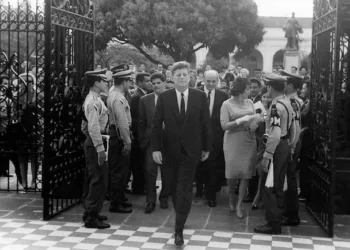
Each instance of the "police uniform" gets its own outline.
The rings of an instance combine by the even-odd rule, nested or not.
[[[130,107],[126,98],[116,87],[114,90],[110,92],[107,101],[107,105],[110,116],[110,129],[109,150],[114,153],[108,155],[108,160],[110,180],[110,200],[111,202],[109,212],[127,213],[132,213],[131,204],[125,202],[125,187],[130,161],[130,153],[123,155],[122,151],[125,145],[131,144],[130,128],[131,124],[131,118]],[[113,79],[129,79],[132,72],[133,71],[121,69],[113,75]]]
[[[264,187],[263,198],[265,210],[265,216],[268,223],[262,226],[257,227],[253,230],[258,233],[277,234],[281,233],[281,222],[284,210],[284,198],[283,187],[287,169],[288,161],[290,154],[290,144],[289,146],[290,131],[293,119],[293,110],[288,99],[282,94],[278,96],[272,101],[270,108],[267,113],[266,126],[266,134],[267,138],[266,143],[266,148],[263,157],[273,163],[274,167],[273,169],[274,183],[272,188]],[[264,79],[267,85],[274,83],[283,85],[286,80],[285,78],[275,74],[265,74]]]
[[[300,137],[301,125],[301,110],[303,105],[303,101],[299,98],[296,91],[286,96],[288,98],[293,109],[294,119],[293,123],[294,127],[293,132],[294,130],[293,136],[290,143],[291,145],[291,152],[292,156],[288,162],[287,175],[288,190],[285,193],[285,217],[282,222],[282,225],[296,226],[300,224],[300,219],[298,214],[299,210],[299,201],[298,196],[296,167],[299,156],[301,145]],[[300,88],[302,87],[302,77],[297,75],[288,73],[284,71],[281,71],[281,74],[287,77],[287,84],[293,84]]]
[[[86,135],[86,139],[84,143],[84,151],[86,160],[85,179],[84,191],[83,196],[85,213],[83,219],[85,222],[85,226],[91,228],[107,228],[110,226],[102,222],[107,217],[99,215],[103,206],[105,190],[104,172],[106,167],[106,162],[99,166],[98,159],[98,153],[107,150],[103,142],[103,141],[101,132],[106,128],[108,120],[108,111],[100,97],[99,93],[90,90],[89,94],[87,95],[83,105],[83,110],[86,120],[83,120],[82,125],[82,132]],[[102,70],[98,71],[89,71],[85,73],[86,79],[87,81],[92,80],[100,81],[105,79],[104,76],[106,70]]]

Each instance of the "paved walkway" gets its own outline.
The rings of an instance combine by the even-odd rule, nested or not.
[[[0,193],[0,249],[33,249],[37,250],[44,249],[58,250],[69,249],[123,249],[127,250],[140,249],[175,249],[173,244],[174,212],[170,201],[169,209],[162,210],[158,203],[155,212],[145,215],[144,210],[145,196],[129,196],[129,200],[133,203],[134,212],[130,214],[113,214],[108,212],[109,202],[105,203],[102,214],[108,216],[108,223],[112,224],[112,229],[102,230],[86,229],[82,226],[81,217],[83,210],[80,205],[76,206],[48,222],[42,220],[42,206],[43,202],[39,194],[20,194]],[[336,236],[332,239],[327,238],[324,232],[302,205],[300,210],[301,225],[297,227],[284,227],[281,236],[266,236],[253,233],[254,227],[264,222],[263,210],[252,211],[249,204],[245,204],[246,218],[239,220],[234,213],[229,212],[227,204],[227,192],[224,188],[218,195],[218,208],[209,208],[199,199],[194,200],[190,216],[186,224],[185,237],[185,249],[271,249],[275,250],[300,249],[325,249],[350,250],[350,217],[336,217]]]

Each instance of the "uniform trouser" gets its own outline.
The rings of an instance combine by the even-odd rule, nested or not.
[[[288,161],[287,172],[287,180],[288,188],[286,192],[285,193],[285,216],[289,218],[294,218],[298,217],[299,206],[298,193],[297,185],[296,164],[297,160],[295,156],[293,159],[289,159]]]
[[[144,153],[142,149],[134,142],[132,146],[130,168],[133,176],[132,187],[133,192],[143,192],[145,189],[145,182],[144,161]]]
[[[273,158],[274,169],[273,174],[274,172],[274,183],[272,188],[264,187],[263,198],[265,210],[265,216],[268,223],[273,226],[278,225],[279,227],[284,211],[284,194],[283,189],[285,177],[287,171],[288,161],[288,157],[290,157],[290,147],[286,140],[281,140],[275,150]]]
[[[196,187],[196,192],[202,193],[204,190],[204,169],[202,163],[199,163],[196,169],[195,177]]]
[[[189,213],[191,209],[193,193],[193,180],[197,165],[198,161],[189,157],[189,155],[185,151],[184,148],[181,153],[180,159],[166,159],[167,163],[171,167],[172,175],[172,198],[174,209],[176,214],[175,223],[175,230],[181,230],[183,229]]]
[[[106,163],[100,166],[98,163],[98,154],[94,146],[93,146],[91,138],[86,138],[84,145],[84,151],[86,160],[85,177],[83,196],[85,213],[90,216],[95,216],[100,213],[102,208],[105,197],[105,185],[104,172],[106,169]]]
[[[126,155],[122,155],[122,142],[115,130],[110,131],[109,147],[108,162],[108,166],[110,178],[110,187],[109,189],[110,193],[109,197],[112,205],[116,205],[121,204],[125,202],[125,187],[126,179],[130,161],[130,154]]]
[[[161,201],[165,200],[166,202],[168,199],[170,188],[170,169],[168,165],[164,163],[161,165],[156,164],[153,160],[152,153],[152,149],[151,145],[148,145],[145,150],[145,161],[146,183],[146,192],[147,190],[146,202],[156,202],[156,183],[158,172],[158,167],[160,167],[161,174],[162,188],[159,196],[159,200]]]

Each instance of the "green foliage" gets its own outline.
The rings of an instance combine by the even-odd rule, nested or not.
[[[211,67],[219,72],[220,72],[224,69],[228,69],[227,68],[229,65],[229,58],[228,56],[219,58],[215,58],[211,52],[209,52],[206,57],[205,62],[202,66],[201,68],[204,70],[206,66],[206,65],[210,65]]]
[[[262,24],[257,21],[257,7],[253,0],[135,0],[100,0],[97,5],[96,24],[96,50],[103,50],[111,39],[117,39],[123,42],[131,44],[150,60],[156,62],[144,49],[144,47],[150,48],[157,47],[161,53],[171,56],[175,61],[182,60],[190,60],[195,52],[201,48],[208,47],[215,58],[221,58],[237,48],[245,53],[249,53],[255,46],[261,42],[264,33]]]
[[[151,62],[143,55],[133,46],[128,44],[122,45],[118,43],[110,43],[106,50],[100,51],[95,52],[96,63],[100,64],[104,67],[110,67],[121,64],[131,64],[135,65],[139,67],[141,63],[145,65],[148,71],[153,68],[157,68],[157,65]],[[168,65],[174,62],[172,58],[166,55],[161,55],[156,48],[149,49],[145,48],[144,49],[147,53],[158,61],[165,65]]]

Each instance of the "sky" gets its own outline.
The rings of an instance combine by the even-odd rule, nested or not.
[[[278,16],[287,17],[291,16],[291,13],[294,12],[296,17],[312,17],[313,15],[313,0],[254,0],[258,6],[258,15],[261,16]]]

